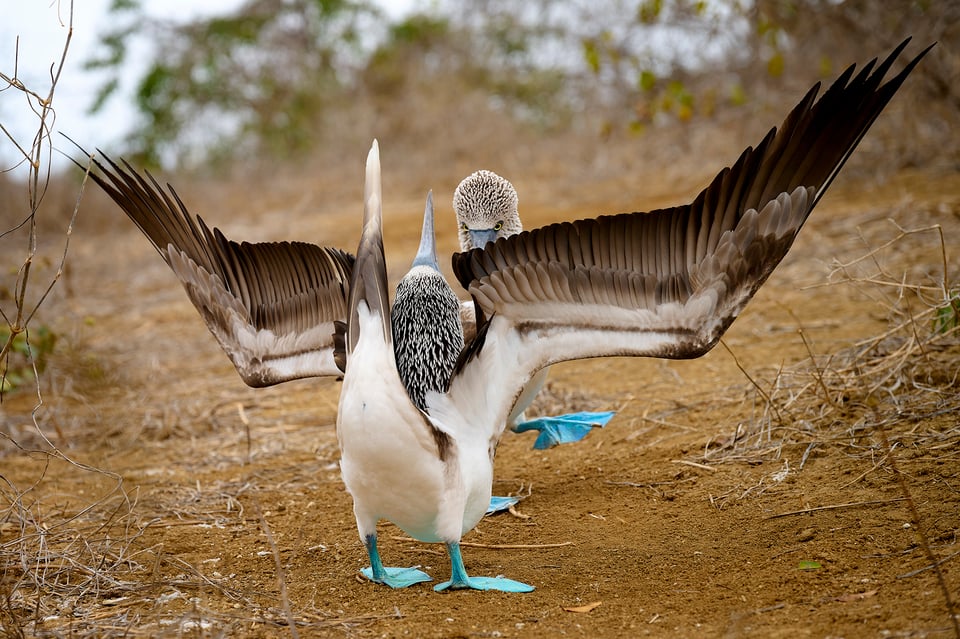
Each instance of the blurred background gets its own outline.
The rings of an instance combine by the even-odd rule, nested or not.
[[[960,151],[960,2],[907,0],[685,0],[402,0],[218,0],[214,2],[119,0],[62,0],[5,6],[0,35],[0,246],[9,282],[0,286],[0,309],[14,336],[46,295],[47,283],[26,281],[42,272],[54,282],[71,269],[63,246],[75,227],[82,173],[68,161],[84,156],[61,132],[89,151],[101,149],[174,183],[192,209],[237,238],[332,241],[330,237],[291,235],[307,219],[358,207],[363,159],[374,136],[381,142],[387,203],[418,215],[427,189],[436,191],[439,215],[449,215],[450,194],[461,179],[479,168],[495,170],[516,183],[523,210],[544,209],[538,221],[672,205],[683,202],[783,118],[815,82],[829,83],[849,65],[885,55],[906,37],[914,37],[902,60],[939,41],[869,133],[844,171],[844,178],[881,180],[903,169],[956,173]],[[75,230],[97,234],[133,231],[98,189],[88,188]]]
[[[686,164],[691,155],[702,161],[719,151],[729,164],[740,150],[730,137],[752,141],[781,118],[815,80],[831,81],[846,65],[883,55],[909,35],[917,47],[940,42],[905,89],[910,97],[897,100],[868,143],[883,146],[866,161],[883,168],[956,161],[959,145],[954,143],[960,111],[960,4],[948,2],[845,0],[584,0],[513,2],[506,0],[222,0],[206,3],[146,3],[139,0],[86,0],[75,3],[20,3],[0,29],[0,66],[7,84],[0,93],[0,154],[7,179],[16,179],[36,131],[37,102],[10,84],[13,78],[45,98],[72,19],[73,36],[53,102],[55,127],[88,148],[101,147],[140,166],[205,173],[273,166],[334,169],[346,159],[353,170],[373,136],[380,137],[386,156],[403,157],[394,165],[425,181],[453,179],[482,166],[531,176],[556,171],[595,180],[629,172],[643,158]],[[53,146],[74,153],[68,142],[55,135]]]

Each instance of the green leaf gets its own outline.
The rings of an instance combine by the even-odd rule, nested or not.
[[[93,102],[86,112],[89,114],[94,114],[100,111],[109,98],[116,93],[119,86],[119,79],[114,77],[98,89]]]
[[[583,39],[582,44],[583,52],[585,61],[590,69],[595,74],[599,73],[600,67],[600,54],[596,42],[592,39]]]
[[[737,83],[730,87],[730,102],[735,106],[743,106],[747,101],[747,94],[742,84]]]
[[[8,392],[34,379],[34,366],[39,373],[44,370],[49,354],[53,351],[56,340],[56,334],[43,324],[37,328],[29,330],[29,341],[27,332],[19,332],[11,338],[10,326],[0,327],[0,344],[11,343],[5,358],[0,364],[0,393]]]
[[[820,563],[814,560],[801,560],[798,564],[798,570],[809,571],[820,569],[822,566]]]
[[[779,77],[784,73],[785,62],[782,53],[776,52],[767,62],[767,68],[768,74],[772,77]]]
[[[821,77],[827,77],[833,75],[833,64],[831,59],[828,55],[824,55],[820,58],[819,67],[819,73]]]
[[[649,70],[645,69],[640,73],[639,84],[642,91],[649,91],[653,89],[656,83],[657,79],[654,73]]]
[[[123,11],[130,11],[140,9],[140,4],[139,0],[113,0],[110,6],[109,11],[112,13]]]
[[[157,102],[162,103],[167,96],[168,89],[174,80],[174,71],[161,63],[151,67],[141,81],[137,91],[137,102],[143,110],[152,110]]]
[[[657,20],[660,16],[663,9],[663,4],[662,0],[648,0],[642,3],[641,3],[638,9],[638,18],[641,23],[649,24]]]
[[[390,31],[392,43],[413,43],[424,44],[443,37],[449,30],[449,21],[443,18],[436,18],[420,14],[415,14],[391,26]]]
[[[936,311],[933,320],[933,332],[940,334],[944,334],[960,326],[960,292],[952,291],[951,297],[942,304]]]
[[[256,15],[243,15],[235,17],[222,18],[218,17],[210,19],[206,25],[206,36],[210,38],[219,38],[228,43],[233,42],[239,44],[256,42],[263,27],[269,20],[266,16]]]

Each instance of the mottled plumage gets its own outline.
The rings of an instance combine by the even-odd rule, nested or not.
[[[479,170],[466,178],[457,186],[453,198],[453,207],[458,219],[458,234],[462,251],[483,247],[487,242],[519,233],[523,230],[518,213],[518,196],[511,182],[488,170]]]
[[[459,300],[439,270],[434,233],[433,197],[430,191],[426,200],[420,246],[411,268],[397,286],[394,303],[390,313],[397,370],[410,398],[419,409],[426,410],[425,396],[428,391],[445,392],[457,360],[464,346],[464,338]]]
[[[460,320],[460,302],[449,285],[440,273],[425,266],[416,266],[398,284],[391,313],[394,344],[398,371],[411,399],[418,408],[426,410],[425,396],[428,391],[445,392],[458,357],[464,346],[463,331]]]

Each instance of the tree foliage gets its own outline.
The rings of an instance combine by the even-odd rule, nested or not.
[[[893,0],[880,12],[871,0],[630,0],[437,0],[429,13],[415,13],[392,23],[370,0],[247,0],[238,10],[185,23],[165,23],[148,17],[138,0],[114,0],[115,28],[102,36],[101,55],[88,65],[115,72],[103,85],[96,107],[115,92],[131,43],[146,35],[154,51],[134,93],[141,122],[131,143],[142,162],[201,161],[250,153],[288,155],[314,147],[322,138],[324,112],[366,99],[384,107],[402,104],[411,91],[449,92],[452,99],[482,92],[502,114],[543,128],[574,126],[601,133],[627,129],[637,132],[666,121],[683,123],[751,102],[757,87],[788,83],[800,64],[823,78],[835,72],[834,60],[850,61],[884,52],[912,31],[921,41],[956,37],[956,3]],[[956,52],[942,69],[932,71],[946,100],[958,101]],[[406,106],[422,110],[420,102]]]
[[[196,161],[264,149],[278,153],[291,153],[311,147],[311,125],[317,113],[322,111],[327,96],[341,90],[362,58],[365,33],[382,21],[380,10],[365,0],[249,0],[233,13],[200,18],[189,23],[169,23],[150,18],[139,0],[115,0],[111,10],[119,26],[103,36],[102,55],[88,63],[87,67],[112,69],[115,74],[102,88],[94,108],[100,107],[118,87],[117,77],[128,59],[134,36],[145,35],[153,45],[150,60],[135,89],[135,102],[142,121],[130,143],[140,163],[155,164],[164,159]]]

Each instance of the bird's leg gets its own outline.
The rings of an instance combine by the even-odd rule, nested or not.
[[[468,577],[463,562],[458,541],[446,544],[451,563],[451,579],[434,587],[435,592],[450,589],[496,590],[506,592],[530,592],[534,590],[533,586],[516,581],[501,577]]]
[[[361,570],[362,574],[373,582],[387,585],[393,588],[403,588],[418,583],[433,580],[430,576],[414,567],[408,568],[384,567],[378,553],[376,533],[365,536],[364,543],[372,566]]]
[[[550,448],[559,444],[576,442],[582,439],[595,427],[603,427],[616,413],[608,410],[607,412],[581,412],[552,417],[543,417],[527,421],[519,421],[512,426],[512,430],[518,433],[536,429],[539,433],[533,448],[542,450]]]

